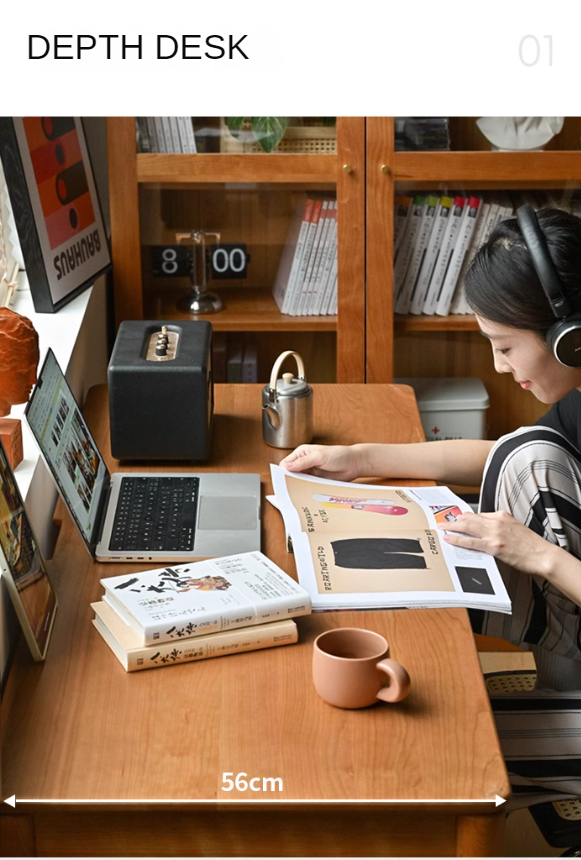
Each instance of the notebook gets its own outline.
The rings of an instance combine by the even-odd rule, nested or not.
[[[25,416],[59,491],[90,553],[100,562],[177,562],[260,550],[260,478],[259,474],[175,472],[118,472],[110,474],[53,352],[49,349],[25,412]]]

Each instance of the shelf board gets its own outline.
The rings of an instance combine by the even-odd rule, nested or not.
[[[467,182],[473,187],[517,187],[537,185],[540,181],[544,187],[581,182],[581,151],[509,152],[394,152],[393,169],[394,179],[398,182]]]
[[[224,309],[218,313],[194,316],[177,308],[177,303],[184,295],[184,290],[157,290],[144,293],[146,318],[180,320],[195,319],[210,321],[214,330],[225,332],[298,331],[337,331],[337,315],[300,317],[281,314],[269,290],[257,288],[211,288],[218,293],[224,302]]]
[[[429,315],[402,315],[394,314],[394,328],[397,333],[411,332],[442,331],[478,331],[479,327],[473,314],[451,314],[447,316]]]
[[[183,185],[199,183],[238,183],[334,183],[337,179],[338,164],[336,154],[182,154],[139,153],[137,157],[137,179],[140,184],[146,183],[159,184],[169,183]]]

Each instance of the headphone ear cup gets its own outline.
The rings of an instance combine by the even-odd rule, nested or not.
[[[581,367],[581,314],[576,314],[560,321],[551,327],[547,334],[546,339],[548,347],[557,360],[562,364],[569,367]]]

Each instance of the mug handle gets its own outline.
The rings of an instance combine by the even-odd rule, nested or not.
[[[410,678],[406,669],[398,662],[389,658],[385,658],[376,664],[376,668],[386,673],[390,678],[390,685],[382,688],[377,694],[377,698],[387,702],[397,702],[406,698],[410,690]]]

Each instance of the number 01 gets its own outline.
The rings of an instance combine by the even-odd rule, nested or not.
[[[536,66],[543,57],[543,49],[542,44],[537,36],[529,34],[525,36],[520,40],[519,47],[519,57],[522,64],[528,67]],[[552,67],[553,53],[553,39],[552,35],[546,35],[541,38],[547,40],[548,60],[547,64]]]

